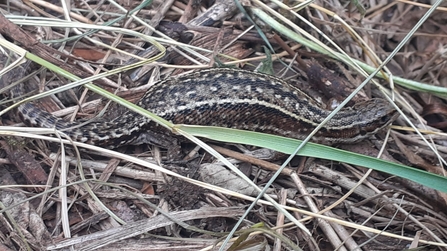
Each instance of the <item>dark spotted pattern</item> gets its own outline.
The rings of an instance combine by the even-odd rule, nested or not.
[[[268,75],[248,71],[232,69],[207,69],[162,81],[151,87],[137,105],[177,124],[189,124],[225,127],[263,132],[300,139],[308,135],[330,112],[319,107],[312,98],[278,78]],[[147,118],[130,111],[112,121],[99,121],[80,126],[80,122],[67,122],[35,107],[28,103],[19,106],[19,112],[26,123],[33,126],[55,128],[63,131],[77,141],[101,145],[111,148],[128,144],[138,144],[147,143],[147,137],[141,134],[148,130],[161,130],[161,126],[156,126],[154,122]],[[321,129],[313,140],[330,144],[340,142],[355,142],[366,138],[387,126],[397,117],[397,113],[387,101],[378,98],[370,100],[342,110]],[[12,91],[16,97],[22,93],[20,85]]]

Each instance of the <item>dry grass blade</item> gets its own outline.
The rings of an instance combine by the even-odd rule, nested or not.
[[[390,96],[403,113],[389,132],[379,132],[374,138],[356,144],[337,147],[445,176],[447,97],[445,46],[447,39],[445,5],[439,7],[425,20],[429,4],[405,1],[300,1],[292,5],[286,1],[233,1],[217,0],[211,7],[204,1],[64,1],[60,3],[36,0],[22,2],[7,1],[8,5],[0,4],[0,47],[12,58],[0,63],[0,76],[16,67],[27,66],[27,77],[24,82],[34,97],[22,99],[68,120],[84,121],[92,119],[104,109],[103,120],[113,121],[128,109],[112,103],[108,105],[95,93],[103,93],[97,86],[128,100],[137,101],[156,80],[179,75],[188,70],[226,65],[252,70],[267,69],[318,100],[320,106],[332,106],[331,100],[349,106],[372,97]],[[0,81],[0,146],[0,204],[1,246],[14,250],[98,249],[217,250],[346,250],[373,249],[400,250],[410,247],[447,248],[447,194],[429,188],[435,183],[442,186],[442,177],[431,181],[421,174],[418,180],[427,179],[426,186],[392,175],[349,164],[353,155],[327,160],[332,152],[325,150],[320,158],[291,158],[285,162],[286,157],[260,149],[236,144],[220,144],[212,147],[189,135],[190,130],[197,130],[194,135],[206,136],[211,128],[177,125],[160,119],[156,121],[191,140],[182,144],[182,153],[191,157],[188,161],[168,162],[164,149],[154,146],[125,146],[114,151],[71,141],[54,129],[22,127],[10,99],[8,82]],[[214,137],[236,143],[267,141],[273,149],[284,141],[225,130],[214,129]],[[370,85],[362,81],[385,60],[391,60]],[[420,28],[396,55],[393,51],[420,20]],[[255,198],[265,186],[268,201]],[[38,64],[23,64],[27,57]],[[269,55],[262,47],[274,49]],[[110,95],[110,100],[119,101],[116,96]],[[148,115],[143,109],[131,108]],[[353,102],[342,102],[348,96]]]

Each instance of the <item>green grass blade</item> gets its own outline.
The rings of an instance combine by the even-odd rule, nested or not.
[[[312,157],[331,160],[361,166],[401,177],[418,183],[442,192],[447,192],[447,177],[445,177],[403,165],[379,159],[326,146],[313,143],[307,143],[298,154],[302,156]],[[223,142],[246,144],[270,149],[287,154],[291,154],[301,142],[300,140],[291,139],[278,136],[259,133],[226,128],[198,126],[180,125],[175,125],[176,129],[184,131],[197,137],[202,137]]]

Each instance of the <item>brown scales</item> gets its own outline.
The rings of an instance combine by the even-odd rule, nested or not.
[[[210,126],[217,126],[262,132],[300,139],[308,135],[330,112],[317,106],[315,102],[304,93],[278,78],[269,75],[242,70],[213,68],[199,71],[159,82],[150,88],[138,104],[142,107],[176,124],[190,124]],[[122,145],[150,143],[150,138],[144,135],[148,130],[162,130],[153,121],[130,111],[110,122],[98,121],[79,127],[77,122],[67,122],[35,107],[31,104],[25,104],[18,107],[19,112],[28,125],[62,130],[70,128],[64,132],[77,141],[110,147],[118,147]],[[368,137],[392,123],[398,114],[387,101],[380,99],[372,99],[352,107],[343,109],[332,118],[317,134],[313,141],[329,144],[338,143],[352,143]],[[19,96],[22,88],[17,87],[13,96]]]

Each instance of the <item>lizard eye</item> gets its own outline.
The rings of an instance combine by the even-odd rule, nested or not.
[[[363,130],[365,129],[360,129],[360,135],[362,135],[362,136],[367,134],[367,131]]]

